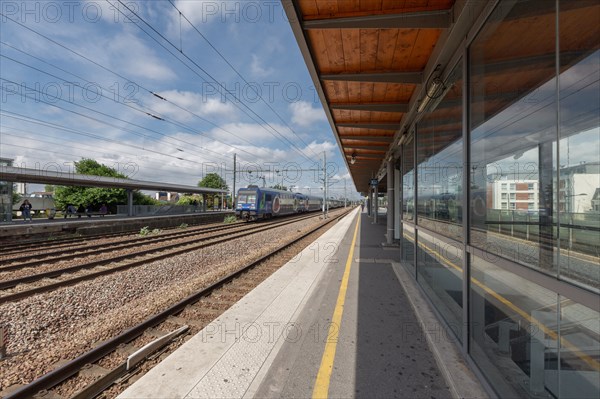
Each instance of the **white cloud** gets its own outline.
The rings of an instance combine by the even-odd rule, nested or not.
[[[255,77],[259,77],[262,78],[266,77],[270,75],[274,72],[273,68],[265,68],[261,65],[261,61],[254,53],[252,56],[252,61],[250,66],[252,75]]]
[[[129,76],[141,77],[158,81],[171,80],[178,76],[165,64],[162,61],[155,52],[141,41],[134,35],[128,32],[124,32],[113,38],[105,45],[104,54],[110,54],[111,63],[119,70],[127,72]]]
[[[289,107],[292,113],[292,122],[297,125],[304,127],[308,127],[317,122],[325,121],[326,117],[324,112],[322,108],[313,108],[310,102],[303,101],[299,101],[290,104]]]
[[[172,117],[178,120],[190,121],[195,116],[176,106],[177,105],[190,111],[193,113],[203,117],[216,116],[226,116],[230,119],[236,119],[235,106],[229,102],[223,102],[219,99],[215,98],[207,98],[201,94],[187,91],[171,90],[166,91],[161,91],[159,94],[168,100],[168,102],[161,100],[155,105],[151,107],[162,116]]]
[[[175,5],[190,22],[195,25],[206,23],[214,19],[221,17],[221,11],[222,3],[214,0],[175,0]],[[174,9],[173,15],[174,23],[179,27],[179,13]],[[181,26],[184,30],[191,29],[191,27],[184,19]]]

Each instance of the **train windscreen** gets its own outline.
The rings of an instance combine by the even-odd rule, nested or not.
[[[255,204],[256,202],[256,195],[255,193],[251,193],[245,194],[240,193],[238,196],[238,203],[243,204]]]

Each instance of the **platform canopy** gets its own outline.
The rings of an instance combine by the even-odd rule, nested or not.
[[[118,188],[136,190],[147,190],[166,191],[182,193],[215,194],[227,193],[228,190],[216,189],[159,182],[144,181],[122,178],[118,178],[78,174],[51,170],[21,168],[5,166],[0,166],[0,181],[6,181],[73,186],[113,188]]]
[[[408,1],[386,0],[284,0],[285,9],[299,46],[312,77],[329,121],[358,191],[367,192],[371,178],[378,178],[380,189],[385,189],[386,162],[393,156],[393,150],[424,95],[424,86],[438,64],[446,64],[486,2],[472,2],[466,13],[465,1],[445,0],[414,0]]]

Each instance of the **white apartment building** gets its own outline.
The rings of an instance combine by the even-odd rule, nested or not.
[[[488,188],[488,208],[507,210],[537,210],[539,202],[539,180],[520,180],[502,179],[489,183]]]

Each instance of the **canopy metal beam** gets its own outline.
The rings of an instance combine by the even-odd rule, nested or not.
[[[329,18],[303,21],[302,26],[304,30],[317,29],[426,29],[430,28],[437,29],[445,29],[450,27],[452,19],[450,11],[446,10],[430,11],[381,15],[369,15],[353,17]]]
[[[379,112],[383,112],[404,113],[408,111],[408,103],[398,103],[376,104],[355,104],[335,103],[331,103],[330,107],[335,110],[347,110]]]
[[[50,184],[72,186],[113,188],[119,188],[135,190],[157,190],[184,193],[200,193],[219,194],[229,192],[226,190],[198,187],[167,183],[136,180],[130,179],[78,174],[67,172],[58,171],[53,169],[33,169],[3,166],[0,166],[0,181],[22,182],[44,184]]]
[[[360,72],[354,73],[322,74],[318,77],[322,80],[335,81],[371,82],[380,83],[418,84],[421,84],[423,80],[423,73],[419,71],[417,72]]]

